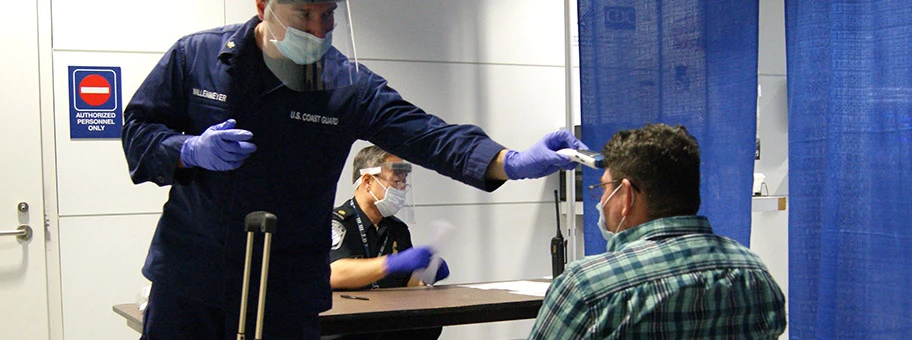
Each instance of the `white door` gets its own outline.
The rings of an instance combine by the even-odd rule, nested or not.
[[[37,0],[27,1],[6,1],[0,15],[0,21],[8,24],[11,29],[0,35],[0,46],[5,46],[6,50],[0,57],[0,134],[0,234],[0,294],[0,337],[7,339],[30,339],[40,340],[49,338],[45,247],[44,208],[42,191],[41,140],[39,102]],[[26,241],[5,233],[17,230],[21,224],[32,227],[31,238]]]

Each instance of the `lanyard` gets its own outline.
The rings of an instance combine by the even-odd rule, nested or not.
[[[387,244],[389,240],[389,231],[386,235],[383,242],[378,251],[376,256],[371,256],[369,249],[369,244],[368,244],[366,231],[357,209],[354,204],[354,199],[348,201],[355,212],[356,219],[365,253],[365,258],[377,257],[381,255]],[[372,282],[371,285],[373,289],[379,288],[379,286],[376,282]]]

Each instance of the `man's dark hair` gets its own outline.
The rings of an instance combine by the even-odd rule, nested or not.
[[[360,170],[363,169],[377,167],[381,166],[391,154],[374,145],[371,145],[360,150],[353,159],[353,172],[352,183],[356,182],[361,177]]]
[[[613,180],[628,179],[641,194],[645,193],[648,200],[648,218],[653,219],[674,216],[696,214],[700,206],[700,150],[697,140],[688,133],[685,127],[678,125],[674,127],[664,124],[649,124],[642,128],[618,132],[604,145],[602,152],[605,158],[604,162],[609,170]]]

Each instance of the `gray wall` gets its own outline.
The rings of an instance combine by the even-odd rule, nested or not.
[[[148,284],[139,271],[168,189],[148,184],[134,185],[130,182],[119,140],[69,140],[67,65],[122,67],[124,103],[128,100],[164,51],[183,34],[245,20],[255,14],[254,0],[161,0],[152,2],[104,0],[39,0],[39,32],[49,30],[51,65],[42,66],[54,73],[41,80],[52,93],[43,95],[43,103],[53,107],[53,116],[43,117],[53,128],[45,131],[45,152],[57,155],[45,166],[48,202],[51,333],[55,339],[133,339],[138,335],[110,310],[113,304],[134,301],[141,287]],[[551,0],[398,0],[394,1],[352,0],[358,56],[364,64],[385,77],[405,98],[452,123],[477,124],[503,145],[522,150],[537,141],[541,136],[566,124],[563,2]],[[431,242],[435,221],[446,221],[457,229],[439,246],[453,273],[446,283],[454,283],[535,278],[550,275],[548,247],[555,223],[552,191],[558,187],[556,174],[544,179],[509,182],[494,193],[485,193],[419,168],[413,176],[415,199],[419,204],[413,229],[415,244]],[[781,0],[761,0],[761,69],[760,134],[764,141],[764,153],[756,168],[766,170],[771,192],[785,195],[786,151],[784,47]],[[780,212],[755,212],[753,244],[783,285],[787,284],[787,247],[787,216]],[[444,328],[443,339],[511,339],[526,337],[532,320],[523,321]],[[351,194],[348,165],[339,184],[338,204]],[[367,144],[357,143],[354,151]]]
[[[755,173],[764,173],[769,195],[788,198],[788,124],[785,43],[784,0],[760,0],[758,80],[759,85],[757,135],[761,142],[761,158],[755,162]],[[756,209],[752,214],[752,224],[751,247],[765,262],[772,274],[788,298],[788,257],[789,253],[788,234],[788,209],[783,211],[763,209]],[[769,199],[755,198],[755,206],[768,203]],[[788,339],[787,331],[780,339]]]

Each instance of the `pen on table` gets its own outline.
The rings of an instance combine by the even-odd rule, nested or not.
[[[365,297],[343,294],[339,297],[350,299],[363,300],[370,300],[369,298]]]

